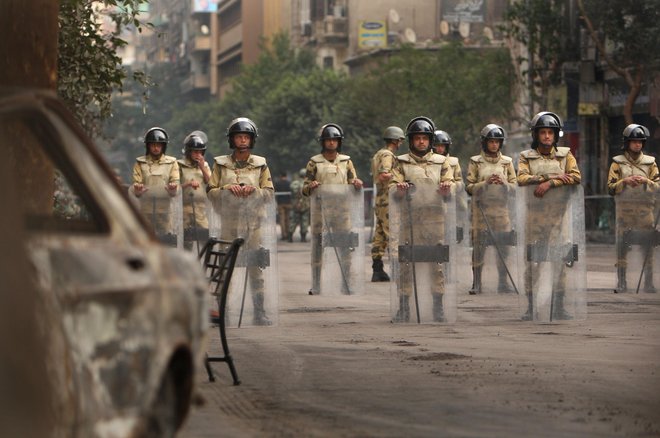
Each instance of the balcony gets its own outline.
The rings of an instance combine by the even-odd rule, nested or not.
[[[347,17],[327,16],[321,21],[317,21],[315,24],[315,33],[314,35],[319,43],[334,45],[343,45],[348,44],[348,22]]]
[[[197,90],[210,89],[210,75],[206,74],[190,73],[189,77],[181,82],[181,93],[188,93]]]
[[[211,48],[211,37],[208,35],[199,35],[194,37],[192,51],[209,51]]]

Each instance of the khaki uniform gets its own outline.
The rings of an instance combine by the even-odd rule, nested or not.
[[[274,196],[274,189],[269,169],[265,158],[255,155],[250,155],[246,161],[236,161],[231,154],[214,158],[214,165],[207,189],[215,211],[221,218],[221,226],[220,239],[231,241],[238,236],[239,230],[247,228],[244,245],[241,251],[246,253],[259,250],[262,240],[260,229],[262,221],[268,216],[264,206],[259,210],[253,211],[249,217],[239,217],[235,211],[225,211],[219,200],[219,191],[228,189],[232,185],[240,185],[251,186],[257,188],[249,197],[265,197]],[[263,312],[264,290],[264,276],[262,270],[257,266],[248,266],[247,271],[253,297],[255,312]]]
[[[608,181],[608,190],[611,195],[617,196],[616,203],[617,261],[616,267],[625,269],[627,265],[627,248],[623,244],[623,233],[627,230],[652,230],[654,223],[654,212],[655,204],[652,192],[657,191],[660,186],[660,174],[654,157],[646,156],[642,152],[636,160],[631,157],[627,151],[622,155],[615,156],[609,170]],[[645,184],[634,188],[624,184],[623,179],[635,175],[643,176],[649,181]],[[647,269],[652,269],[652,260],[648,261]],[[625,196],[617,197],[626,191]]]
[[[372,243],[371,255],[373,259],[382,259],[388,246],[389,234],[389,217],[388,213],[389,195],[388,186],[390,182],[379,182],[378,175],[382,173],[392,173],[394,168],[397,164],[397,159],[393,152],[388,148],[384,147],[377,152],[372,158],[371,167],[374,187],[376,188],[375,213],[376,217],[376,225]]]
[[[581,184],[581,175],[575,158],[568,147],[553,147],[549,155],[542,155],[536,150],[532,149],[521,152],[518,168],[518,185],[523,186],[539,184],[549,180],[555,175],[567,174],[571,177],[570,185]],[[543,208],[527,212],[527,220],[525,226],[526,245],[559,240],[560,226],[566,209],[567,197],[560,202],[554,204],[546,203]],[[538,267],[526,261],[525,274],[525,290],[529,298],[538,279]],[[558,263],[556,267],[559,271],[554,285],[555,295],[559,300],[563,300],[565,284],[565,267],[563,263]],[[565,185],[562,181],[556,179],[551,181],[552,189]],[[532,301],[530,297],[529,301],[530,305]]]
[[[446,156],[448,163],[451,168],[451,171],[456,189],[457,190],[462,189],[464,185],[463,181],[462,172],[458,158],[451,156],[448,153]]]
[[[446,157],[429,151],[422,158],[410,153],[398,156],[398,166],[394,170],[394,177],[389,186],[393,186],[398,183],[407,182],[420,186],[425,185],[439,186],[441,182],[453,182],[453,173]],[[425,201],[420,199],[418,203],[423,205],[412,212],[412,225],[408,217],[402,217],[402,229],[408,229],[412,228],[414,241],[425,245],[444,244],[443,240],[445,223],[445,211],[433,200]],[[400,271],[399,294],[409,297],[412,293],[412,264],[401,264]],[[444,293],[445,285],[445,278],[442,265],[437,263],[433,268],[432,281],[433,294],[440,296]],[[425,193],[433,193],[433,196],[442,196],[434,191],[425,191]]]
[[[196,190],[189,186],[184,188],[182,192],[183,200],[183,223],[185,229],[195,227],[208,229],[208,220],[206,208],[206,200],[207,202],[206,189],[207,185],[204,179],[202,171],[198,167],[198,165],[187,158],[177,160],[180,170],[180,180],[182,185],[194,181],[199,182],[199,186]],[[204,162],[204,166],[210,174],[210,168],[208,163]],[[194,204],[194,221],[193,218],[193,202]]]
[[[511,221],[508,200],[509,194],[515,187],[517,180],[512,158],[502,155],[499,151],[496,157],[490,157],[483,152],[479,155],[471,156],[468,168],[466,191],[473,197],[471,220],[471,228],[473,247],[473,268],[480,268],[483,264],[485,246],[481,244],[488,239],[488,230],[483,217],[485,215],[493,232],[505,232],[511,230]],[[502,185],[488,184],[487,180],[493,175],[498,175],[506,183]],[[498,257],[498,266],[502,263]]]
[[[316,203],[311,212],[312,252],[311,262],[312,270],[312,293],[318,293],[320,289],[320,274],[322,265],[323,251],[322,245],[323,217],[324,212],[332,212],[334,217],[333,222],[333,232],[350,231],[350,212],[346,211],[345,204],[337,199],[337,205],[333,205],[332,199],[328,199],[323,206],[321,202]],[[302,191],[303,195],[308,197],[312,195],[312,191],[308,186],[313,181],[317,181],[322,184],[352,184],[357,177],[354,166],[348,155],[340,154],[332,161],[327,160],[322,154],[312,156],[306,167],[306,173]],[[339,248],[339,259],[344,260],[350,260],[347,253],[348,248]],[[346,265],[343,269],[345,277],[349,279],[351,266]],[[341,284],[345,288],[346,281]]]
[[[171,210],[171,203],[164,186],[170,183],[174,183],[179,184],[180,179],[179,168],[176,158],[162,154],[158,160],[154,160],[152,156],[146,155],[137,158],[133,168],[133,184],[142,184],[150,190],[140,195],[140,208],[141,212],[152,224],[157,233],[170,233],[173,231],[172,218],[170,214]]]
[[[297,226],[300,226],[300,230],[301,240],[304,241],[309,225],[310,204],[309,197],[302,195],[303,179],[295,179],[291,184],[290,189],[292,202],[292,206],[290,214],[289,229],[289,239],[292,240],[294,232]]]

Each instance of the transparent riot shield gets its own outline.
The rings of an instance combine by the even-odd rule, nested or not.
[[[311,195],[312,255],[312,293],[353,295],[362,293],[364,288],[364,260],[365,250],[364,227],[364,194],[362,190],[356,190],[353,185],[343,184],[324,184],[317,187]]]
[[[454,322],[456,318],[456,282],[447,282],[447,276],[456,275],[452,269],[457,245],[456,242],[455,201],[453,197],[440,194],[436,184],[419,184],[410,188],[405,192],[398,191],[396,187],[390,188],[389,218],[390,217],[391,283],[391,313],[393,322],[402,323]]]
[[[513,296],[512,309],[516,307],[518,285],[519,267],[517,261],[517,252],[516,199],[516,188],[503,184],[487,184],[473,192],[471,208],[472,262],[473,277],[472,294],[509,294]]]
[[[455,235],[456,243],[456,248],[452,257],[452,265],[453,269],[448,276],[447,281],[455,285],[454,287],[457,293],[461,291],[465,292],[470,288],[471,272],[470,268],[471,252],[471,241],[469,215],[469,210],[468,195],[462,183],[460,186],[452,195],[455,208],[449,211],[455,211],[456,217],[454,221],[456,225]]]
[[[516,203],[521,233],[518,237],[519,259],[523,261],[520,271],[518,284],[521,284],[519,299],[523,319],[541,322],[586,318],[586,264],[584,201],[582,186],[572,185],[550,189],[541,199],[534,196],[535,186],[522,187],[517,191],[518,199]]]
[[[230,241],[241,236],[245,241],[239,252],[234,271],[227,300],[225,320],[227,327],[266,326],[277,324],[278,318],[278,279],[276,217],[276,206],[273,191],[258,189],[247,197],[237,197],[227,190],[215,190],[208,194],[211,204],[211,213],[209,218],[211,235],[225,241]]]
[[[660,275],[660,232],[658,228],[658,218],[660,214],[660,206],[658,200],[658,192],[648,190],[646,186],[627,187],[615,197],[616,213],[616,231],[617,283],[616,292],[656,292],[658,283],[654,278],[654,273]]]
[[[182,207],[183,221],[183,245],[186,250],[190,250],[198,253],[209,238],[209,213],[212,209],[204,187],[198,187],[196,190],[191,187],[187,187],[183,189],[182,195],[183,209]]]
[[[159,177],[146,182],[145,186],[147,190],[137,197],[132,186],[129,190],[129,193],[136,203],[140,211],[147,220],[152,226],[157,238],[164,244],[172,247],[183,248],[183,242],[182,201],[180,186],[175,192],[168,191],[162,179]]]

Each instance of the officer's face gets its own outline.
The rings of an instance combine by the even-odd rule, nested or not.
[[[494,139],[488,139],[486,145],[487,151],[492,154],[496,154],[499,151],[500,147],[500,140]]]
[[[339,144],[339,139],[335,138],[328,138],[323,140],[323,144],[325,149],[331,150],[335,150],[338,148]]]
[[[631,152],[635,153],[639,153],[642,149],[644,144],[642,141],[638,140],[630,140],[628,144],[628,148]]]
[[[434,144],[434,149],[435,153],[439,154],[444,155],[446,151],[446,145],[444,144],[436,144],[435,146]]]
[[[192,150],[190,153],[191,160],[195,162],[198,162],[204,159],[204,152],[200,150]]]
[[[428,136],[423,134],[413,134],[412,140],[413,144],[413,148],[417,151],[422,152],[428,150],[430,142]]]
[[[238,133],[233,135],[233,142],[236,149],[243,150],[248,149],[250,145],[251,137],[249,134],[243,133]]]
[[[154,157],[159,157],[162,153],[163,148],[163,144],[161,143],[148,143],[147,148],[148,146],[149,154]]]
[[[555,131],[551,128],[540,128],[538,131],[538,139],[539,143],[543,146],[550,147],[554,144],[555,140]]]

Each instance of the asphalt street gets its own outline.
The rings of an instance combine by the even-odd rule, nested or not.
[[[550,437],[583,437],[660,436],[660,297],[656,294],[613,294],[615,281],[613,245],[589,245],[587,253],[587,320],[544,324],[520,321],[509,297],[494,295],[469,296],[464,290],[458,296],[458,321],[454,324],[391,324],[389,306],[389,283],[367,283],[364,294],[357,296],[311,296],[306,293],[310,282],[309,243],[282,243],[279,248],[280,283],[279,324],[275,327],[229,329],[229,342],[242,385],[233,386],[225,364],[213,364],[219,380],[210,384],[202,368],[197,375],[198,401],[179,436],[186,437],[291,437],[386,437],[405,436],[500,437],[521,436]],[[217,330],[209,330],[209,351],[220,351]]]

